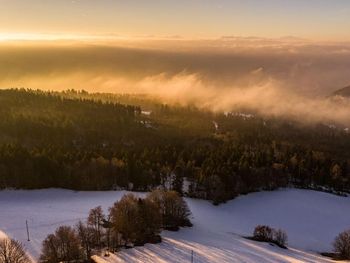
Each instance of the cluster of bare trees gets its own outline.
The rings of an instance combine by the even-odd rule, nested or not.
[[[3,238],[5,239],[0,239],[0,262],[3,263],[31,263],[31,261],[27,255],[22,244],[19,242],[15,240],[7,238]]]
[[[60,262],[89,262],[93,249],[100,249],[103,244],[102,239],[103,233],[104,215],[101,207],[100,206],[90,210],[89,216],[86,223],[80,221],[74,228],[70,226],[61,226],[56,229],[55,233],[48,235],[46,239],[43,242],[42,254],[40,258],[41,262],[53,263]]]
[[[74,228],[69,226],[61,226],[54,233],[49,235],[43,242],[42,254],[40,258],[41,262],[51,263],[62,262],[88,262],[93,252],[100,252],[104,248],[109,254],[109,251],[115,251],[121,247],[131,247],[145,244],[146,243],[156,243],[161,242],[160,233],[162,229],[177,230],[182,226],[192,226],[189,219],[190,211],[185,201],[177,192],[169,191],[155,190],[147,195],[144,199],[132,194],[126,194],[110,208],[108,215],[104,214],[103,210],[100,206],[95,208],[91,209],[86,222],[79,222]]]

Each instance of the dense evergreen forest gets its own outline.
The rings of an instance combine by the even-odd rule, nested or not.
[[[21,89],[0,90],[0,188],[35,188],[58,187],[81,190],[127,189],[141,191],[147,191],[162,185],[186,195],[209,199],[219,203],[245,193],[262,190],[269,190],[289,185],[304,187],[330,189],[337,191],[350,191],[350,134],[342,127],[329,126],[320,123],[307,125],[282,119],[261,117],[252,112],[240,111],[225,113],[215,113],[188,106],[173,106],[165,105],[148,96],[136,95],[90,94],[84,91],[47,92]]]

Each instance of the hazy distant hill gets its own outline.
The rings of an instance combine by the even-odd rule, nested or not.
[[[350,99],[350,86],[349,86],[342,88],[332,93],[332,96],[336,96],[349,97]]]

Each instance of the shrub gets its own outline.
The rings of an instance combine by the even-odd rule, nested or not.
[[[338,256],[341,259],[350,259],[350,229],[339,234],[335,239],[334,244],[333,242],[334,251]]]
[[[288,238],[286,232],[280,229],[276,230],[274,230],[273,233],[273,240],[278,246],[282,247],[286,247]]]
[[[263,225],[259,225],[255,227],[253,236],[255,240],[262,241],[272,241],[273,239],[273,229],[268,226]]]

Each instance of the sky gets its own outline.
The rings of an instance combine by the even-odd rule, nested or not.
[[[344,0],[186,0],[91,0],[0,0],[0,38],[19,36],[34,37],[40,35],[67,36],[79,36],[86,35],[97,36],[146,37],[214,38],[224,36],[252,36],[272,38],[291,36],[319,40],[342,41],[350,41],[350,0]]]

